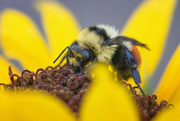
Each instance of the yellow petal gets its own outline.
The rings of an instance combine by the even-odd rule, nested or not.
[[[171,104],[175,104],[180,102],[180,86],[179,86],[175,93],[172,95],[170,102]],[[174,80],[177,81],[179,81],[180,79],[180,77],[178,80]],[[180,71],[179,70],[179,72],[180,72]]]
[[[177,95],[179,89],[180,92],[180,72],[179,74],[180,70],[180,45],[179,45],[176,50],[171,59],[162,77],[155,92],[156,96],[157,94],[158,100],[158,101],[162,100],[166,100],[170,102],[171,102],[175,95],[175,97],[179,97],[176,101],[179,101],[180,103],[180,98],[180,94]],[[176,100],[173,100],[174,101]]]
[[[3,49],[6,55],[10,58],[12,58],[20,61],[21,64],[27,69],[34,70],[40,67],[42,68],[48,66],[48,62],[49,64],[50,62],[48,58],[48,54],[46,46],[39,32],[34,23],[28,16],[21,12],[13,9],[6,9],[1,13],[0,24],[0,38]]]
[[[180,103],[176,105],[175,106],[175,107],[171,109],[169,109],[163,112],[159,113],[159,115],[155,116],[155,118],[151,120],[154,121],[179,121],[180,117]]]
[[[1,121],[75,121],[75,118],[66,105],[53,97],[52,97],[48,95],[38,93],[26,94],[22,93],[18,94],[3,92],[1,92],[0,95],[0,104],[1,102],[0,109],[1,109],[0,112]]]
[[[10,65],[11,67],[11,68],[14,74],[20,74],[20,71],[18,70],[16,66],[6,60],[0,56],[0,69],[1,67],[0,72],[0,83],[10,84],[9,83],[11,82],[9,76],[9,70],[8,69]]]
[[[134,13],[129,20],[124,28],[121,33],[123,35],[134,38],[141,42],[142,42],[148,45],[151,51],[147,51],[143,49],[139,49],[141,53],[142,61],[140,72],[143,78],[142,79],[152,75],[161,57],[164,50],[164,47],[171,23],[172,17],[175,7],[177,0],[146,0],[142,2],[142,3]],[[147,74],[149,75],[143,75],[145,74],[143,73]]]
[[[134,101],[130,95],[124,87],[118,83],[114,82],[108,70],[108,66],[99,65],[93,72],[94,72],[95,78],[94,82],[93,82],[83,100],[82,103],[80,111],[80,119],[83,121],[133,121],[137,121],[139,120],[139,116],[137,108]]]
[[[45,32],[49,41],[50,45],[52,51],[51,51],[53,62],[56,58],[65,47],[70,46],[70,45],[77,37],[77,35],[79,31],[79,25],[76,20],[72,13],[64,6],[61,4],[54,1],[41,1],[36,4],[36,7],[40,14],[42,19],[42,23],[45,30]]]

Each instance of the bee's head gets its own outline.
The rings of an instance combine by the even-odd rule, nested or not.
[[[67,53],[67,62],[72,70],[76,73],[82,72],[84,68],[89,62],[94,60],[95,59],[95,55],[94,54],[91,50],[85,49],[80,48],[77,42],[75,41],[70,47],[70,48]]]

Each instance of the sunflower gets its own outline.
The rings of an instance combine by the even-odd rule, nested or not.
[[[54,1],[48,2],[40,2],[36,7],[42,18],[44,30],[47,36],[47,41],[43,38],[36,26],[28,16],[14,9],[6,9],[1,13],[0,26],[0,39],[2,48],[4,55],[0,59],[1,68],[0,72],[2,76],[0,83],[8,83],[9,78],[7,72],[8,66],[12,65],[14,73],[20,74],[19,69],[12,63],[10,63],[9,59],[18,60],[24,68],[34,71],[39,68],[44,68],[51,64],[62,49],[71,44],[76,37],[79,30],[78,25],[71,13],[65,7]],[[0,114],[1,120],[55,120],[60,120],[73,121],[78,120],[82,121],[97,120],[131,120],[138,121],[140,118],[135,102],[132,98],[127,90],[122,86],[112,81],[113,79],[107,70],[107,66],[100,65],[92,71],[94,72],[96,76],[89,90],[83,99],[78,118],[76,118],[66,105],[62,102],[51,96],[40,93],[25,94],[23,93],[0,92],[0,97],[1,107]],[[163,50],[170,25],[176,2],[176,0],[153,0],[149,1],[144,1],[133,14],[128,22],[120,34],[123,35],[135,38],[151,47],[151,53],[140,49],[141,54],[143,59],[140,72],[143,82],[146,86],[156,67],[161,56],[162,50]],[[179,87],[180,85],[180,77],[178,73],[180,65],[180,57],[178,56],[180,53],[180,47],[179,44],[155,92],[158,98],[158,101],[165,99],[169,102],[174,104],[175,108],[163,111],[151,120],[157,121],[166,120],[178,120],[180,109],[179,97],[180,91]],[[16,23],[21,23],[20,25]]]

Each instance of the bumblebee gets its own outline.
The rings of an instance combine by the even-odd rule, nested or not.
[[[144,94],[139,84],[141,81],[139,73],[137,70],[141,62],[140,54],[137,49],[136,46],[140,46],[148,49],[146,45],[134,39],[123,36],[118,36],[119,32],[112,26],[100,24],[100,25],[93,26],[83,29],[79,34],[76,40],[72,43],[70,47],[66,47],[56,59],[54,62],[55,63],[59,57],[63,54],[66,49],[68,49],[67,53],[65,55],[60,62],[61,64],[65,58],[66,59],[68,64],[72,70],[76,73],[82,73],[91,63],[98,62],[103,62],[109,64],[111,64],[116,71],[117,69],[118,78],[121,79],[127,80],[131,77],[133,77],[134,81],[140,89],[143,94]]]

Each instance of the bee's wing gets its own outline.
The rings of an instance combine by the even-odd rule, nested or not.
[[[123,36],[118,36],[116,37],[104,42],[103,45],[106,46],[110,45],[108,46],[116,44],[121,45],[123,41],[124,42],[127,41],[128,43],[128,41],[132,43],[132,45],[140,46],[145,48],[149,50],[149,49],[146,44],[140,42],[132,38],[130,38]]]

